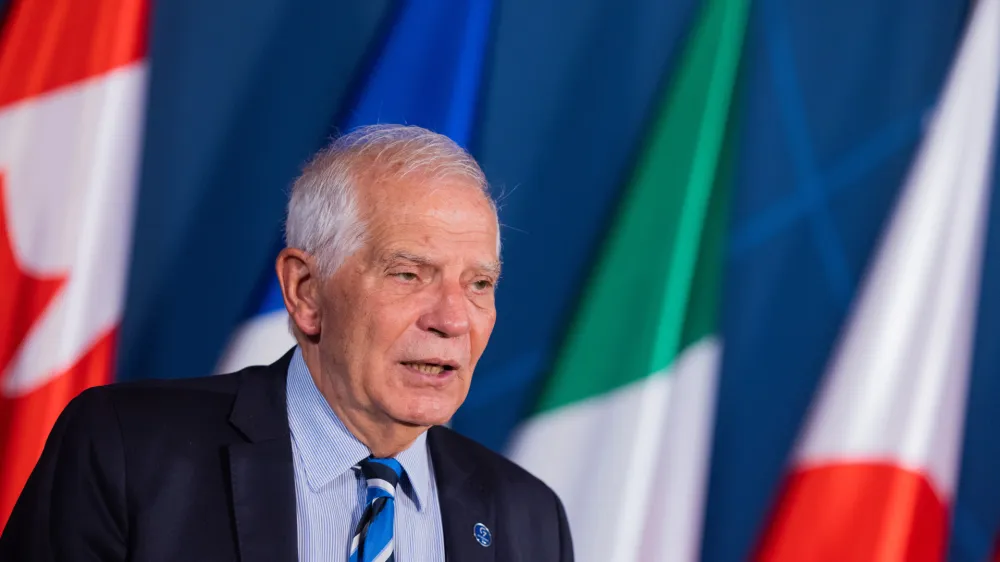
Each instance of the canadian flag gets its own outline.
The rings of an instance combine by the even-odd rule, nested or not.
[[[795,454],[795,462],[756,558],[768,562],[935,562],[944,560],[948,534],[949,508],[956,492],[989,195],[1000,68],[1000,0],[979,0],[939,104],[823,381]]]
[[[76,395],[89,386],[109,382],[113,375],[116,331],[122,312],[128,263],[146,87],[146,44],[148,8],[145,0],[13,0],[0,35],[0,328],[0,528],[4,525],[60,411]]]

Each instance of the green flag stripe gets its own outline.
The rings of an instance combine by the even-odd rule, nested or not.
[[[747,5],[744,0],[711,0],[705,7],[689,41],[648,142],[602,252],[599,264],[591,279],[538,406],[542,411],[615,389],[669,366],[681,348],[704,334],[688,333],[686,317],[700,312],[691,309],[692,284],[707,230],[723,229],[724,217],[707,217],[726,129],[745,27]]]
[[[684,185],[688,195],[684,200],[665,290],[649,373],[654,373],[668,366],[681,348],[691,343],[680,340],[687,313],[691,313],[687,306],[692,287],[692,281],[705,229],[722,230],[725,222],[705,223],[706,211],[715,185],[716,173],[723,144],[741,53],[746,3],[739,0],[720,0],[708,5],[709,13],[702,24],[706,29],[696,31],[699,37],[716,37],[717,43],[705,38],[696,44],[690,65],[695,76],[688,80],[680,80],[675,99],[670,101],[668,107],[677,111],[678,130],[696,130],[693,143],[677,134],[663,136],[664,146],[651,148],[650,154],[660,154],[660,158],[648,164],[646,181],[656,185],[660,179],[653,170],[657,165],[670,166],[670,154],[679,154],[690,162],[690,171]],[[701,118],[684,108],[695,107],[704,102]],[[709,73],[707,88],[702,88],[697,73]],[[692,146],[691,155],[684,154],[684,148]],[[721,20],[718,31],[714,30],[717,17]]]
[[[682,350],[694,342],[717,332],[717,316],[722,285],[721,274],[725,246],[725,230],[724,226],[727,222],[729,197],[734,163],[733,159],[735,142],[738,137],[738,115],[731,112],[719,162],[719,166],[706,217],[706,226],[703,230],[700,251],[691,285],[688,308],[688,314],[684,320],[684,330],[682,334]]]

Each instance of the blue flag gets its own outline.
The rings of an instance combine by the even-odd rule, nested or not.
[[[380,123],[402,123],[421,126],[446,135],[462,146],[467,146],[472,135],[484,57],[488,40],[492,7],[492,0],[458,0],[443,2],[432,0],[411,0],[404,3],[390,29],[384,47],[343,127],[348,130],[362,125]],[[264,274],[265,289],[263,296],[237,331],[218,368],[218,372],[228,372],[250,365],[271,363],[295,344],[287,328],[287,315],[273,268],[270,263]]]

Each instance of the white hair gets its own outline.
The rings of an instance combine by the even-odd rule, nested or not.
[[[391,179],[401,179],[412,173],[419,173],[422,180],[434,181],[449,177],[465,178],[480,190],[496,215],[497,206],[490,194],[486,177],[474,158],[450,138],[416,126],[381,124],[360,127],[336,139],[312,159],[292,186],[285,224],[287,245],[307,252],[314,256],[323,275],[332,275],[348,257],[362,247],[366,239],[366,228],[359,211],[356,191],[362,183]],[[499,256],[500,242],[498,227],[497,250]]]

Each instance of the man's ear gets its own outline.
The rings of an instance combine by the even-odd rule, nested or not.
[[[276,271],[281,288],[286,309],[298,329],[307,337],[319,336],[321,324],[321,314],[320,299],[321,281],[315,269],[315,261],[308,253],[295,248],[285,248],[279,254],[276,260]]]

